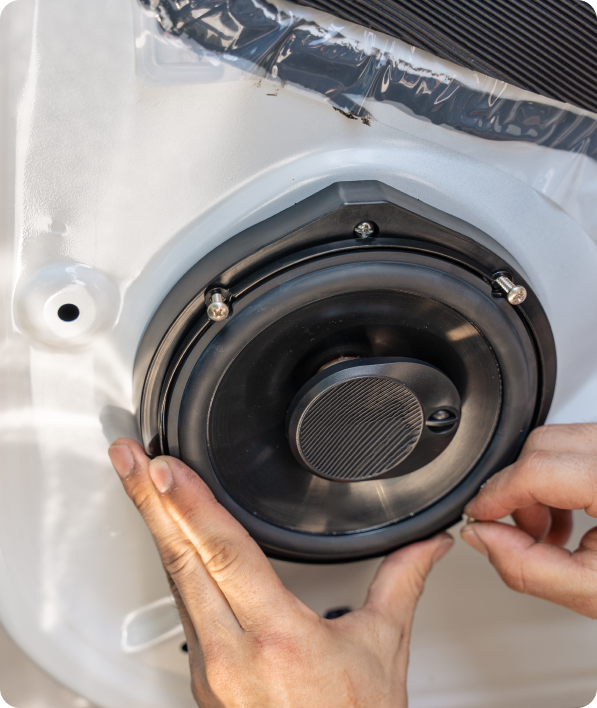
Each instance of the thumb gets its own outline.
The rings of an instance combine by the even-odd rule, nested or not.
[[[536,542],[534,538],[518,528],[497,522],[473,522],[464,527],[461,532],[463,539],[474,548],[487,556],[505,583],[514,590],[562,605],[581,614],[597,618],[597,599],[595,591],[597,584],[597,529],[590,530],[582,540],[579,549],[573,553],[563,548],[545,543]]]
[[[453,539],[447,532],[428,540],[413,544],[396,551],[387,557],[380,567],[370,587],[364,609],[373,609],[401,624],[411,620],[418,600],[423,591],[425,581],[434,563],[438,561],[449,551],[453,544]]]

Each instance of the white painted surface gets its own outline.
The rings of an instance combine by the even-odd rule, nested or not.
[[[369,127],[346,119],[321,102],[285,89],[269,97],[270,85],[247,81],[147,88],[136,78],[133,15],[129,0],[20,0],[7,8],[0,23],[8,100],[2,107],[2,162],[16,193],[3,196],[0,265],[0,449],[0,619],[23,650],[59,681],[104,708],[169,708],[192,706],[186,662],[178,637],[145,652],[125,654],[120,647],[122,621],[132,612],[167,595],[168,589],[150,536],[120,487],[106,456],[107,443],[120,434],[135,434],[130,378],[136,349],[146,324],[168,290],[193,263],[230,236],[338,180],[378,179],[476,225],[502,243],[525,268],[551,319],[558,347],[559,377],[552,419],[560,422],[597,419],[593,382],[597,381],[597,245],[569,215],[534,189],[455,145],[453,133],[439,130],[425,137],[423,125],[405,116],[391,116],[404,127],[378,122]],[[459,544],[432,576],[416,620],[410,681],[412,708],[453,707],[570,708],[588,703],[597,685],[597,633],[591,621],[508,591],[476,554]],[[19,319],[39,273],[76,262],[109,279],[118,294],[117,325],[96,330],[89,342],[57,343]],[[310,568],[279,563],[275,567],[290,587],[316,609],[359,604],[376,563]]]

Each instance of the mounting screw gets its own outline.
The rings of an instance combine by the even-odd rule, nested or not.
[[[436,433],[442,433],[451,431],[458,422],[459,416],[450,410],[440,409],[431,415],[426,424],[430,431]]]
[[[448,419],[454,417],[452,413],[450,411],[446,410],[440,410],[436,412],[431,416],[431,420],[438,421],[443,421]]]
[[[520,305],[526,300],[527,292],[523,286],[515,285],[506,275],[498,275],[495,281],[499,286],[507,295],[508,302],[512,305]]]
[[[211,295],[211,301],[207,308],[207,315],[211,321],[217,322],[225,320],[229,315],[230,311],[228,306],[225,301],[224,296],[220,293],[216,292]]]
[[[375,229],[374,225],[370,222],[364,221],[366,222],[362,222],[355,227],[354,231],[357,237],[364,239],[371,237],[374,233]]]

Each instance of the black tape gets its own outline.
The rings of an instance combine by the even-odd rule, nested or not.
[[[319,93],[331,101],[349,117],[369,121],[370,115],[351,96],[393,103],[436,125],[446,126],[484,139],[532,143],[556,149],[580,153],[597,159],[597,121],[592,117],[535,101],[515,101],[472,89],[454,79],[424,73],[377,50],[367,53],[340,34],[326,37],[326,29],[299,16],[283,13],[265,0],[139,0],[144,6],[157,11],[160,24],[166,33],[188,38],[207,50],[219,53],[224,58],[249,61],[268,75]]]

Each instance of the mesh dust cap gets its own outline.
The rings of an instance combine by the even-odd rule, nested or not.
[[[305,462],[321,476],[332,479],[351,481],[370,479],[390,471],[406,459],[414,449],[420,437],[423,425],[423,412],[415,395],[403,383],[386,378],[363,377],[342,381],[329,387],[308,406],[299,423],[297,443]]]
[[[287,431],[291,448],[298,462],[316,475],[335,482],[357,482],[406,474],[422,467],[443,452],[449,444],[458,427],[460,399],[455,387],[440,370],[421,361],[396,358],[352,359],[326,367],[310,379],[295,396],[287,415]]]

